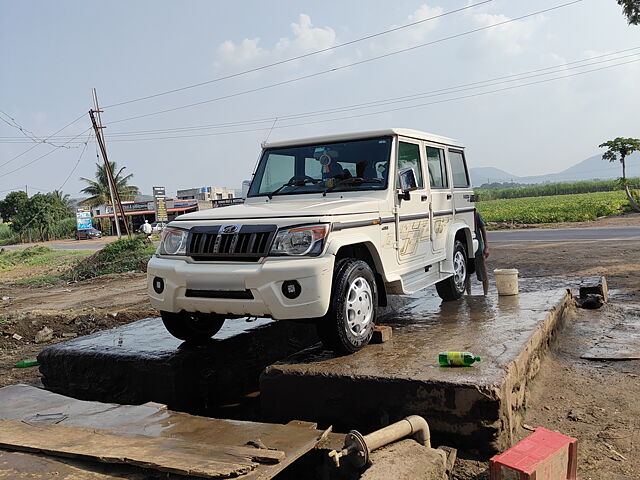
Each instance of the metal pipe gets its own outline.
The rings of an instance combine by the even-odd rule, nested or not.
[[[353,464],[359,468],[369,463],[369,454],[374,450],[408,436],[412,435],[416,441],[425,446],[430,447],[430,431],[426,421],[422,416],[412,415],[400,421],[364,436],[357,431],[353,430],[345,437],[345,443],[343,448],[340,452],[334,451],[330,452],[329,455],[338,467],[341,456],[348,456]]]

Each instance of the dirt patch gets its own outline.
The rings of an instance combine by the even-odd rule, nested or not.
[[[57,285],[44,288],[31,288],[19,285],[0,284],[0,298],[9,298],[0,302],[0,386],[21,382],[31,382],[39,380],[38,368],[17,369],[13,368],[15,363],[21,360],[34,357],[47,345],[131,322],[139,319],[157,316],[157,312],[149,304],[146,292],[146,276],[143,272],[107,275],[79,283]],[[53,339],[42,343],[35,344],[36,334],[46,326],[53,331]]]
[[[640,318],[640,240],[611,242],[601,241],[584,242],[574,245],[566,242],[550,243],[504,244],[490,246],[491,254],[488,263],[489,273],[495,268],[518,268],[521,277],[535,277],[551,285],[577,286],[580,279],[587,276],[606,275],[611,293],[611,301],[598,311],[577,309],[557,338],[548,354],[543,357],[538,375],[534,379],[526,396],[524,423],[533,427],[542,426],[579,439],[578,477],[596,480],[623,480],[640,477],[640,459],[636,454],[640,440],[640,407],[637,400],[640,396],[640,361],[592,361],[579,358],[623,319]],[[454,477],[459,480],[483,480],[489,478],[488,464],[460,453]],[[518,433],[518,440],[532,433],[522,427]]]

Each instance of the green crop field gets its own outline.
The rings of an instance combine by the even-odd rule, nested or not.
[[[611,191],[591,193],[503,199],[481,201],[476,204],[478,210],[487,222],[498,222],[528,224],[585,221],[594,220],[598,217],[618,215],[628,211],[628,203],[624,191]]]

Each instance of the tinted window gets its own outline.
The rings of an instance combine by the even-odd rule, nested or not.
[[[453,151],[449,150],[449,156],[451,169],[453,182],[453,187],[466,187],[470,186],[469,183],[466,166],[464,158],[463,153],[459,151]]]
[[[390,136],[370,139],[286,147],[268,149],[264,151],[248,194],[249,197],[264,195],[278,190],[277,195],[319,193],[330,187],[335,191],[379,190],[387,188],[387,178],[392,140]],[[291,181],[292,185],[282,186]]]
[[[444,157],[444,150],[427,146],[426,150],[430,183],[431,188],[448,188],[448,181]]]
[[[413,168],[415,175],[418,188],[424,188],[422,170],[420,159],[419,145],[410,143],[399,142],[398,155],[398,171],[407,168]],[[397,188],[400,188],[399,177],[397,183]]]

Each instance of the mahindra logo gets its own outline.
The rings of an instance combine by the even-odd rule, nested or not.
[[[223,225],[221,228],[221,233],[226,234],[231,234],[236,233],[239,231],[240,227],[239,225]]]

